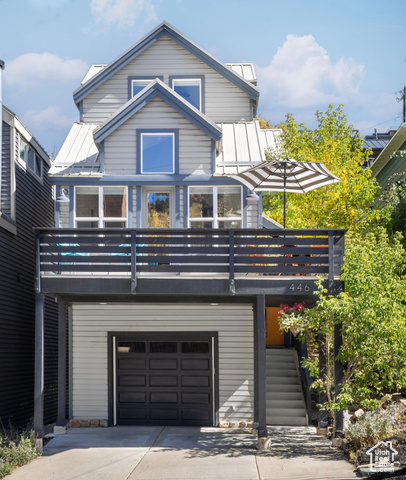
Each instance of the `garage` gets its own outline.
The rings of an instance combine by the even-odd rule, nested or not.
[[[216,424],[214,416],[215,390],[214,365],[216,354],[217,334],[192,332],[194,333],[136,334],[132,333],[112,335],[113,363],[113,407],[114,423],[120,425],[180,425],[211,426]]]

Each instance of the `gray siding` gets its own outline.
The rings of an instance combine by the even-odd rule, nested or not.
[[[169,84],[169,75],[205,75],[205,114],[216,122],[237,122],[243,119],[250,120],[250,103],[248,95],[166,36],[158,40],[132,62],[123,68],[83,100],[83,122],[102,123],[128,100],[128,76],[163,76],[164,82]]]
[[[77,419],[108,419],[108,379],[107,332],[161,332],[166,331],[170,332],[217,331],[219,336],[219,391],[220,421],[232,420],[236,421],[253,420],[253,388],[254,372],[253,349],[253,310],[251,305],[239,304],[228,305],[188,304],[73,304],[73,417]]]
[[[248,204],[247,207],[247,223],[246,228],[253,229],[259,228],[258,227],[258,214],[259,216],[258,209],[258,203],[254,203],[256,204]]]
[[[10,147],[10,143],[11,127],[7,123],[3,121],[2,124],[2,138],[3,142],[2,147],[2,153],[1,176],[0,175],[1,185],[0,212],[7,216],[11,216],[11,167],[10,156],[11,152]]]
[[[128,175],[141,173],[136,171],[136,157],[137,153],[136,134],[136,129],[179,129],[179,174],[209,174],[211,170],[211,139],[196,126],[159,98],[157,97],[105,139],[104,155],[105,174],[113,175]]]
[[[59,203],[58,202],[57,207],[59,210],[59,225],[56,225],[56,227],[61,228],[67,228],[72,227],[74,226],[70,224],[70,210],[71,206],[70,203]],[[68,191],[67,195],[69,196],[70,187],[60,187],[66,190]]]
[[[9,420],[15,425],[25,425],[33,415],[34,351],[35,298],[34,289],[35,261],[34,235],[33,227],[54,225],[54,215],[51,186],[46,175],[47,168],[44,163],[44,180],[43,185],[16,162],[16,214],[17,234],[13,235],[0,227],[0,416],[3,424],[7,425]],[[54,422],[56,416],[57,354],[57,326],[56,305],[53,299],[46,299],[45,310],[45,336],[46,340],[45,361],[45,423]]]

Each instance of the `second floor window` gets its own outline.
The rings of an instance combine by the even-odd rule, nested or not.
[[[75,192],[75,226],[81,228],[113,228],[118,227],[123,228],[127,227],[127,187],[76,187]]]
[[[131,96],[134,97],[150,83],[153,81],[153,78],[149,79],[135,79],[131,80]]]
[[[242,224],[242,212],[241,187],[237,186],[221,186],[217,187],[199,186],[199,187],[189,187],[189,224],[191,228],[241,228]]]
[[[42,179],[42,160],[24,138],[20,134],[19,141],[19,155],[20,159],[24,162],[29,170],[35,174],[38,178]]]
[[[153,132],[155,133],[141,133],[140,137],[141,169],[141,173],[146,174],[171,174],[175,173],[175,133]]]

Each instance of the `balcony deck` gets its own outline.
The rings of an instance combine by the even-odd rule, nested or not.
[[[237,229],[224,230],[180,229],[36,229],[37,243],[37,292],[48,294],[104,294],[219,295],[312,295],[316,288],[315,281],[321,276],[332,291],[342,287],[339,279],[344,252],[344,230],[259,230]]]

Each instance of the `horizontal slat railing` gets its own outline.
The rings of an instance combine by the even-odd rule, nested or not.
[[[211,229],[36,229],[37,237],[38,277],[62,275],[131,277],[135,285],[138,276],[147,275],[211,274],[226,276],[230,282],[230,291],[234,291],[234,280],[242,276],[247,277],[315,276],[320,275],[330,280],[340,274],[344,251],[344,230],[259,230],[237,229],[233,230]]]

